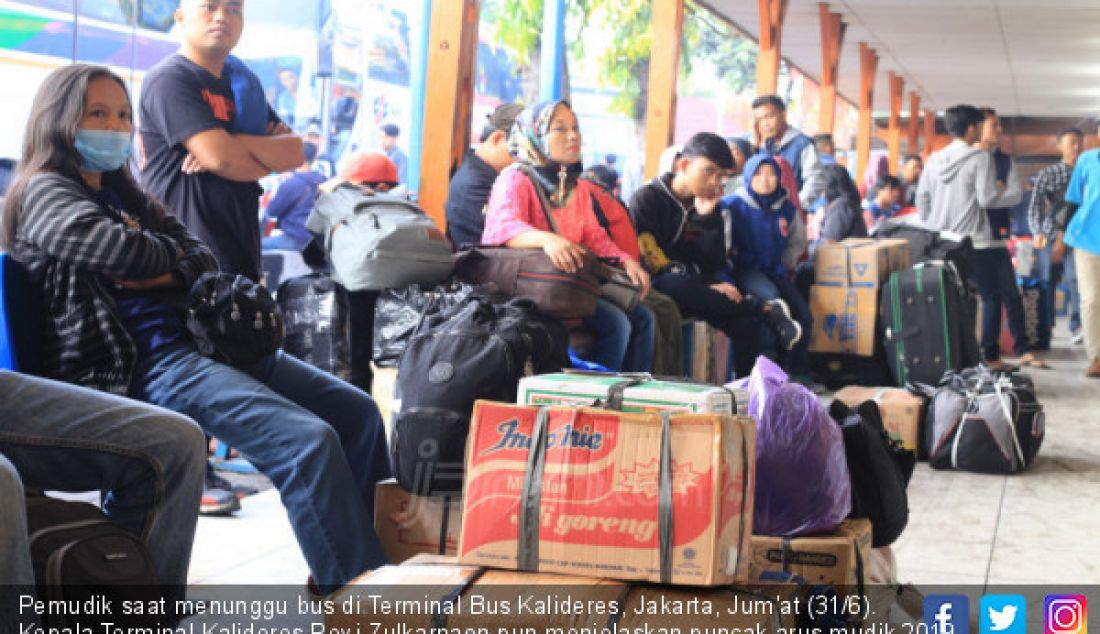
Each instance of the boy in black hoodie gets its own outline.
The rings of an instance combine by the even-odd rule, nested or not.
[[[767,302],[741,294],[727,270],[725,228],[718,206],[725,178],[735,165],[726,141],[714,134],[702,132],[691,137],[675,160],[672,172],[657,177],[634,193],[629,206],[638,233],[642,260],[651,273],[654,287],[674,299],[685,317],[696,317],[725,332],[734,343],[734,363],[737,376],[747,376],[755,360],[760,320],[775,331],[781,344],[789,350],[802,336],[801,326],[790,317],[789,309],[781,299]]]

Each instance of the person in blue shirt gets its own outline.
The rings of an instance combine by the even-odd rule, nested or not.
[[[809,306],[790,277],[807,245],[805,228],[800,215],[779,182],[780,168],[776,160],[765,154],[758,154],[748,161],[744,170],[745,185],[733,195],[724,197],[720,203],[724,213],[728,214],[733,228],[729,256],[733,266],[732,275],[739,290],[764,300],[783,299],[789,307],[793,318],[799,322],[804,333],[811,332],[812,321]],[[808,354],[809,337],[803,337],[789,351],[779,350],[785,368],[795,381],[812,385],[809,375]],[[776,350],[771,333],[762,329],[762,350]]]
[[[868,194],[866,202],[866,209],[868,213],[869,229],[882,220],[892,218],[901,208],[900,202],[904,194],[904,186],[899,178],[884,173],[878,179],[872,189]]]
[[[1074,167],[1064,199],[1067,203],[1079,205],[1065,230],[1064,241],[1074,249],[1082,324],[1090,364],[1086,371],[1086,377],[1100,378],[1100,314],[1097,303],[1100,292],[1100,150],[1094,149],[1081,154]]]
[[[265,216],[276,221],[281,234],[263,238],[261,244],[262,250],[286,250],[301,251],[307,246],[312,238],[312,234],[305,228],[305,223],[313,208],[318,186],[325,180],[324,176],[312,170],[312,164],[317,154],[317,146],[309,142],[303,142],[304,163],[280,185],[264,212]]]
[[[388,123],[381,126],[382,137],[381,144],[382,149],[397,168],[398,184],[407,184],[407,158],[404,152],[398,145],[397,139],[400,133],[400,129],[396,124]]]

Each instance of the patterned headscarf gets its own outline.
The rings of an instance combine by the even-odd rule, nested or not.
[[[582,162],[564,166],[566,177],[563,185],[560,173],[564,167],[550,158],[547,140],[551,119],[560,105],[571,109],[569,102],[565,100],[539,102],[524,109],[516,119],[509,136],[509,152],[520,162],[529,165],[537,176],[537,185],[542,187],[552,201],[558,204],[562,204],[576,185],[577,179],[583,170]]]

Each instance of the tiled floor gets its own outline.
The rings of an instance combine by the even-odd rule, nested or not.
[[[1058,330],[1050,361],[1056,369],[1031,371],[1046,411],[1047,431],[1043,447],[1032,469],[1021,475],[1004,477],[931,470],[926,463],[919,464],[909,489],[911,516],[909,527],[894,546],[901,580],[922,585],[941,583],[981,585],[1019,583],[1100,584],[1100,540],[1095,540],[1096,510],[1100,504],[1100,418],[1100,381],[1084,379],[1085,355],[1081,346],[1071,346],[1065,330]],[[241,511],[231,518],[201,518],[191,568],[190,580],[198,584],[231,583],[303,584],[308,573],[275,490],[268,490],[245,500]]]

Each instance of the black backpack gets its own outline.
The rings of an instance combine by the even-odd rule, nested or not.
[[[890,545],[900,536],[908,521],[907,485],[915,467],[915,456],[889,437],[884,428],[878,406],[874,401],[866,401],[853,410],[839,400],[834,400],[830,408],[830,415],[841,426],[852,487],[852,509],[849,518],[870,518],[873,528],[872,546],[876,548]]]
[[[101,595],[108,599],[150,601],[162,596],[153,560],[142,540],[109,520],[100,509],[89,503],[68,501],[28,492],[26,502],[29,542],[39,600],[78,601]],[[129,619],[126,624],[154,622],[167,616]],[[63,616],[49,618],[56,627],[65,627]]]
[[[560,323],[539,314],[531,301],[517,298],[501,304],[481,295],[472,295],[462,302],[439,311],[427,311],[409,340],[400,360],[398,374],[401,410],[395,419],[391,447],[394,471],[399,484],[408,491],[421,495],[462,491],[465,445],[474,401],[480,399],[515,402],[519,379],[530,374],[556,372],[568,366],[568,332]]]

